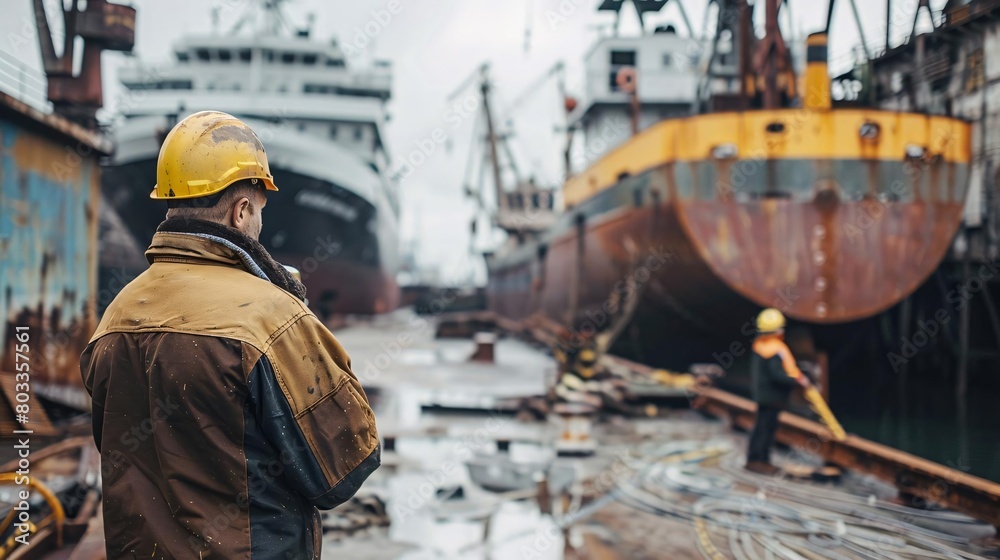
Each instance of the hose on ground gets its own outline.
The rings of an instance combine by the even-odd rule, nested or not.
[[[952,512],[917,510],[826,486],[752,474],[737,467],[734,449],[728,442],[703,442],[673,442],[653,449],[637,462],[631,476],[619,481],[610,496],[628,506],[645,512],[693,523],[697,548],[705,559],[734,558],[738,560],[982,560],[967,537],[948,532],[948,527],[979,522]],[[917,519],[937,525],[933,530],[913,523]]]

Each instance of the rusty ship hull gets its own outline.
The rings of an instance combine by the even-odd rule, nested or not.
[[[960,223],[968,173],[968,126],[956,120],[876,111],[809,112],[790,110],[706,116],[661,123],[636,137],[570,182],[564,191],[569,210],[539,238],[508,249],[488,260],[490,275],[488,294],[491,309],[515,321],[540,313],[579,331],[603,331],[630,307],[632,317],[620,343],[640,354],[657,354],[666,343],[673,348],[661,362],[681,369],[693,362],[708,361],[734,343],[745,344],[753,334],[752,317],[763,307],[776,306],[800,325],[837,325],[873,316],[907,297],[933,272],[945,254]],[[855,147],[809,147],[805,134],[827,126],[833,136],[855,137],[865,123],[881,126],[882,137],[873,142],[854,142]],[[721,158],[690,157],[728,144],[738,147],[736,156]],[[762,132],[776,123],[787,126],[779,138]]]

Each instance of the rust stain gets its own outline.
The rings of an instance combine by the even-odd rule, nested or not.
[[[31,172],[42,176],[51,181],[59,183],[71,188],[76,188],[84,172],[81,162],[84,160],[73,145],[61,145],[44,139],[36,135],[28,133],[17,134],[8,151],[15,161],[20,172]],[[87,154],[87,149],[82,151]]]
[[[813,161],[817,182],[807,199],[799,194],[746,200],[678,198],[676,166],[665,166],[656,170],[670,195],[653,210],[650,206],[617,208],[615,216],[587,223],[583,262],[586,281],[580,286],[575,316],[579,319],[597,313],[619,282],[635,268],[636,254],[661,249],[671,255],[670,265],[651,272],[643,309],[669,309],[692,323],[709,316],[714,324],[742,324],[746,319],[748,306],[779,306],[792,318],[811,323],[835,323],[867,317],[892,306],[922,283],[942,259],[961,216],[961,197],[943,202],[895,200],[868,163],[877,192],[854,202],[842,192],[837,172],[846,168]],[[551,317],[565,317],[572,278],[576,269],[574,231],[552,239],[545,257],[545,283],[536,284],[538,293],[529,298],[534,275],[528,262],[490,273],[495,280],[505,279],[502,288],[494,282],[490,295],[492,309],[516,320],[540,311]],[[935,173],[934,193],[959,188],[968,172],[967,165],[953,164],[954,173]],[[897,163],[881,163],[909,181],[905,187],[916,188],[917,177],[902,175],[902,159]],[[647,246],[627,250],[623,239],[646,240]],[[787,189],[795,181],[776,176],[774,186]]]
[[[211,132],[212,141],[216,143],[222,143],[228,141],[232,141],[245,144],[249,144],[255,147],[258,151],[263,151],[263,147],[256,135],[246,128],[228,124],[213,128]]]
[[[66,399],[84,395],[78,369],[79,357],[96,325],[98,207],[100,185],[99,154],[81,143],[64,140],[65,136],[56,130],[44,135],[26,129],[0,116],[0,225],[0,259],[0,310],[3,317],[0,326],[0,370],[14,371],[14,337],[16,327],[29,327],[32,357],[32,379],[40,390],[56,387]],[[76,391],[75,396],[68,396],[65,390]]]
[[[713,243],[713,252],[719,256],[720,261],[728,265],[734,260],[737,256],[733,249],[728,220],[721,217],[716,221],[716,234]]]

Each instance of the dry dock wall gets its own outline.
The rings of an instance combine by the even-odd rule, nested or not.
[[[76,406],[87,406],[78,367],[79,355],[96,326],[98,242],[98,210],[100,187],[99,158],[110,152],[110,145],[103,137],[54,115],[42,113],[0,92],[0,310],[4,319],[0,323],[0,380],[5,387],[15,369],[14,336],[16,327],[29,327],[31,391]]]

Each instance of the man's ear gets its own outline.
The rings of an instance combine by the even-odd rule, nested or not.
[[[230,218],[231,226],[242,231],[242,228],[250,217],[249,198],[245,197],[241,197],[233,206],[231,211]]]

